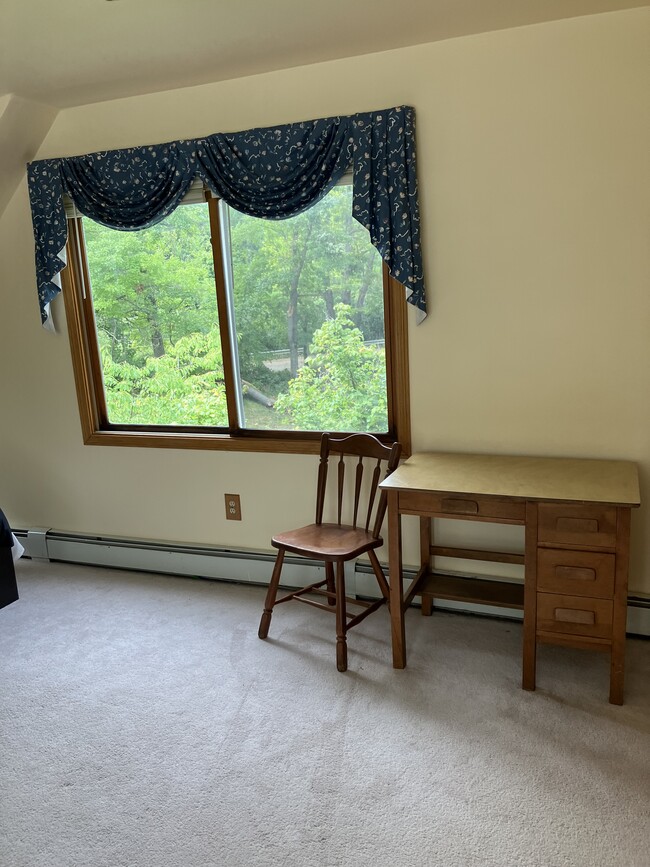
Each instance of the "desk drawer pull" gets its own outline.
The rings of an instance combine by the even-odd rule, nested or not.
[[[594,598],[537,592],[537,633],[551,633],[609,639],[612,633],[613,613],[613,599]]]
[[[596,581],[596,570],[592,568],[556,565],[555,570],[555,576],[560,581]]]
[[[540,503],[538,510],[538,542],[543,543],[582,546],[588,547],[592,550],[596,548],[615,549],[617,536],[617,511],[615,507],[589,503],[581,504],[570,504]]]
[[[525,524],[526,503],[522,501],[486,496],[477,496],[468,491],[457,494],[404,490],[399,490],[399,506],[401,514],[415,514],[445,517],[492,521],[499,523]]]
[[[616,558],[615,554],[603,552],[572,550],[560,550],[548,548],[539,548],[537,552],[537,590],[567,595],[592,597],[606,599],[611,599],[614,593]]]
[[[594,611],[590,611],[566,608],[554,608],[554,617],[557,622],[591,625],[595,625],[595,615]]]
[[[478,514],[479,510],[478,502],[471,500],[452,498],[444,498],[441,504],[443,512],[458,514],[470,514],[474,515]]]

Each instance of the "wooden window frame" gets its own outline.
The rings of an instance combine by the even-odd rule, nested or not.
[[[253,452],[318,454],[320,447],[320,432],[310,432],[243,430],[237,427],[233,366],[227,315],[220,235],[219,211],[216,199],[208,199],[216,284],[217,307],[223,350],[229,429],[191,426],[178,427],[142,425],[117,425],[109,422],[105,398],[87,260],[80,217],[68,219],[67,266],[60,273],[83,440],[85,445],[182,449],[225,450]],[[401,442],[403,455],[409,456],[411,449],[408,342],[408,319],[403,287],[391,278],[384,263],[383,270],[384,311],[388,423],[389,433],[376,435],[385,443]]]

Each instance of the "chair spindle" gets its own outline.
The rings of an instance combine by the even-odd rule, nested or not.
[[[357,528],[357,520],[363,474],[364,470],[363,457],[361,454],[356,468],[355,489],[354,505],[353,520],[352,524],[355,529]]]
[[[342,509],[344,488],[345,472],[344,454],[342,452],[338,464],[338,525],[342,525]]]
[[[369,495],[369,503],[366,523],[365,528],[368,532],[375,498],[378,487],[381,470],[381,460],[378,460],[373,472],[371,488]]]

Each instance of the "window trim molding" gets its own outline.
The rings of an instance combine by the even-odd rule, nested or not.
[[[90,292],[85,290],[90,284],[82,231],[69,231],[66,248],[68,265],[61,271],[61,283],[64,300],[74,379],[84,444],[105,446],[235,451],[298,454],[319,454],[321,432],[244,431],[224,432],[219,429],[152,430],[142,426],[114,426],[108,420],[96,334],[95,318]],[[383,263],[383,274],[386,366],[389,433],[376,436],[385,443],[401,442],[403,457],[411,455],[411,438],[407,306],[402,285],[390,276],[387,265]],[[81,217],[68,220],[81,229]],[[220,302],[217,306],[219,317],[226,314]],[[210,218],[216,202],[209,202]],[[221,245],[215,243],[213,249],[216,254]]]

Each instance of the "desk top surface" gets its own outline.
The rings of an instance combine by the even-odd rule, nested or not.
[[[631,506],[641,505],[637,465],[627,461],[460,454],[426,452],[414,454],[380,485],[384,490],[391,489],[507,497],[528,500],[595,502]]]

